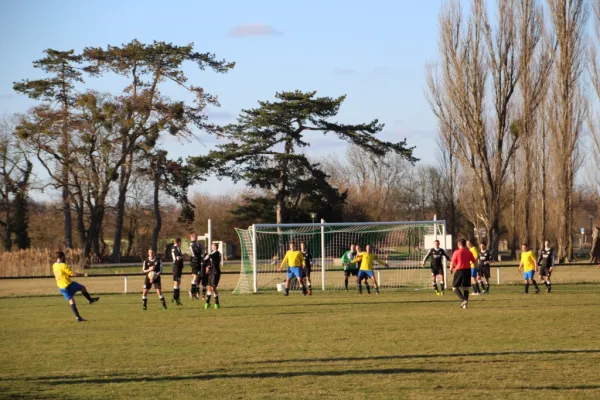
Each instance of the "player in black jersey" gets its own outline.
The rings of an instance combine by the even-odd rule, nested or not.
[[[486,243],[480,243],[480,251],[477,260],[477,281],[478,285],[482,287],[484,295],[489,293],[491,272],[490,274],[490,266],[492,262],[492,257],[491,252],[488,251]]]
[[[167,310],[165,299],[161,291],[161,281],[162,265],[161,260],[157,258],[153,249],[148,249],[148,258],[143,263],[143,271],[146,275],[143,288],[143,310],[147,310],[147,295],[150,288],[154,285],[156,292],[158,295],[162,304],[163,309]]]
[[[171,250],[172,260],[173,264],[172,268],[173,280],[173,297],[172,302],[178,306],[182,305],[180,298],[180,286],[182,273],[184,265],[183,254],[181,247],[181,238],[177,238]]]
[[[305,263],[304,270],[305,278],[308,290],[308,295],[312,295],[311,271],[312,267],[313,255],[308,249],[305,243],[301,241],[300,248],[302,253],[304,257]]]
[[[190,232],[190,245],[189,247],[191,255],[191,259],[190,262],[192,270],[192,277],[191,288],[189,294],[192,299],[199,300],[199,284],[204,274],[202,266],[203,255],[202,248],[200,244],[197,240],[197,234],[194,232]],[[204,286],[203,291],[203,296],[206,289]]]
[[[444,278],[443,271],[444,273],[443,260],[444,256],[450,262],[450,258],[444,249],[440,248],[440,244],[439,240],[434,240],[434,248],[431,248],[421,263],[423,267],[427,259],[431,257],[431,264],[432,284],[436,295],[444,295]],[[438,276],[440,279],[440,288],[438,291],[437,280]]]
[[[555,254],[554,249],[550,247],[550,243],[547,239],[544,243],[544,247],[541,251],[537,263],[540,268],[540,278],[542,282],[547,288],[546,293],[550,293],[552,288],[550,279],[554,266],[555,258]]]
[[[221,275],[221,266],[222,256],[218,249],[218,243],[213,243],[211,247],[211,253],[205,256],[203,265],[205,269],[205,274],[208,285],[208,291],[206,296],[205,309],[210,308],[211,295],[214,294],[215,302],[214,308],[220,308],[219,294],[217,289]]]

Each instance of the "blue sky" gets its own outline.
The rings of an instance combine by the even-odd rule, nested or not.
[[[416,146],[416,155],[425,163],[436,163],[436,123],[425,98],[425,63],[435,60],[437,52],[437,18],[442,0],[404,1],[347,1],[330,0],[294,2],[288,1],[146,1],[0,1],[0,67],[0,114],[22,112],[35,103],[12,92],[12,82],[25,78],[37,78],[43,76],[32,67],[32,61],[39,59],[46,48],[80,50],[87,46],[117,45],[135,39],[145,42],[158,40],[182,44],[194,42],[197,50],[214,52],[218,57],[237,62],[235,69],[227,75],[190,71],[191,82],[219,96],[222,108],[208,112],[216,123],[231,122],[241,109],[254,107],[259,99],[271,99],[277,90],[317,90],[320,95],[348,95],[338,119],[342,122],[366,122],[376,118],[387,125],[382,138],[392,141],[407,139],[410,145]],[[174,157],[207,152],[215,141],[203,135],[204,145],[165,141],[165,145]],[[316,156],[344,152],[344,143],[317,134],[308,152]],[[97,81],[89,80],[89,85],[101,90],[116,91],[123,86],[116,78]],[[228,192],[234,187],[228,182],[218,186],[221,192]],[[174,91],[171,97],[176,98],[180,92]]]

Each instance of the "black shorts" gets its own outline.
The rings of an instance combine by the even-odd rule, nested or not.
[[[306,266],[304,267],[304,271],[305,277],[306,277],[310,278],[311,274],[312,266]]]
[[[200,264],[195,263],[191,263],[192,273],[194,275],[202,276],[202,269]]]
[[[464,288],[471,287],[471,272],[469,267],[468,269],[464,269],[455,271],[454,273],[453,284],[452,286],[455,288]]]
[[[221,273],[212,273],[209,275],[208,284],[208,285],[214,288],[216,288],[218,285],[221,277]]]
[[[443,266],[431,266],[430,268],[432,275],[432,276],[443,275]]]
[[[180,260],[173,263],[172,271],[173,279],[174,282],[181,282],[181,278],[183,270],[184,264],[183,265],[183,260]]]
[[[348,269],[344,270],[344,276],[346,277],[353,276],[357,276],[359,270],[357,269]]]
[[[202,286],[208,286],[209,282],[209,277],[211,277],[207,274],[205,273],[200,276],[200,282]]]
[[[485,277],[486,279],[490,279],[491,275],[490,270],[490,266],[488,265],[484,265],[486,266],[479,267],[477,268],[477,272],[480,277]]]
[[[541,269],[539,271],[539,275],[542,276],[550,277],[552,272],[550,269],[551,268],[541,267]]]
[[[146,275],[143,288],[146,289],[151,289],[152,285],[154,285],[155,289],[161,289],[161,277],[159,276],[151,283],[149,278]]]

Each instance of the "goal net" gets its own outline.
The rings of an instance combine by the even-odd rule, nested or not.
[[[366,245],[370,244],[375,254],[382,260],[389,264],[389,268],[377,266],[375,271],[380,287],[387,288],[413,287],[418,288],[430,287],[431,279],[429,265],[421,266],[422,260],[435,239],[440,239],[441,247],[452,248],[445,233],[445,221],[407,221],[403,222],[336,223],[296,224],[256,224],[246,229],[236,229],[239,236],[241,248],[241,272],[239,281],[234,293],[251,293],[264,290],[276,290],[278,284],[285,280],[287,266],[279,273],[278,269],[288,248],[290,242],[294,242],[298,249],[303,241],[313,256],[311,280],[313,289],[334,290],[344,289],[344,269],[341,259],[351,244],[358,244],[364,249]],[[355,277],[350,277],[349,287],[355,288]]]

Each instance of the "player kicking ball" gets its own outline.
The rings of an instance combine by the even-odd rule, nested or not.
[[[431,257],[431,266],[430,266],[432,278],[432,284],[436,295],[444,295],[444,275],[443,260],[444,256],[450,262],[450,258],[444,249],[440,248],[440,244],[439,240],[434,240],[434,247],[429,250],[429,251],[422,261],[421,265],[424,266],[427,259]],[[437,281],[438,277],[440,281],[440,288],[438,291]]]
[[[211,247],[211,253],[206,255],[205,260],[204,258],[205,273],[207,277],[208,289],[204,308],[207,309],[210,307],[211,297],[214,293],[215,302],[214,307],[216,309],[220,308],[220,303],[218,289],[217,290],[221,275],[221,259],[222,261],[221,253],[219,252],[217,243],[213,243]]]
[[[519,267],[519,271],[523,271],[524,275],[524,294],[529,294],[529,287],[532,283],[535,288],[535,292],[537,295],[540,291],[538,286],[534,278],[534,275],[537,270],[536,259],[532,252],[529,248],[527,243],[523,243],[521,247],[522,247],[521,260]]]
[[[82,322],[86,320],[81,317],[76,306],[74,297],[77,292],[81,292],[83,296],[87,299],[88,303],[92,304],[98,301],[99,297],[92,298],[85,287],[77,282],[71,280],[71,277],[86,277],[88,274],[83,274],[72,271],[71,267],[66,262],[65,252],[60,251],[56,253],[56,261],[52,267],[59,291],[69,303],[77,321]]]
[[[374,261],[389,268],[389,264],[381,260],[378,256],[373,253],[370,245],[366,245],[365,249],[366,251],[359,253],[357,257],[350,263],[355,264],[360,262],[360,267],[357,280],[357,285],[359,294],[362,294],[362,287],[361,282],[363,278],[366,282],[369,277],[373,282],[374,287],[377,295],[379,293],[379,289],[377,280],[374,274]]]
[[[287,262],[288,266],[285,284],[285,289],[284,296],[289,296],[289,288],[290,280],[295,277],[302,290],[303,295],[307,295],[307,291],[304,282],[304,270],[305,262],[304,257],[301,251],[296,250],[294,242],[289,244],[289,249],[286,253],[284,258],[278,270],[282,271]]]
[[[142,296],[143,304],[142,310],[147,310],[147,295],[153,284],[161,302],[163,310],[167,310],[166,302],[161,290],[161,281],[162,265],[160,259],[157,258],[153,249],[148,249],[148,258],[143,263],[143,271],[146,275],[144,283]]]

